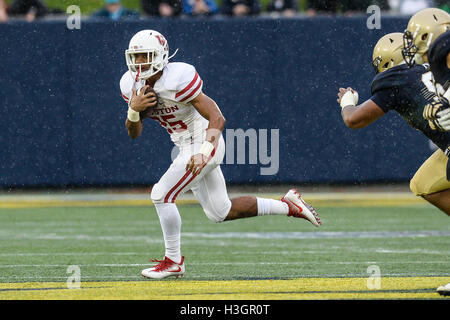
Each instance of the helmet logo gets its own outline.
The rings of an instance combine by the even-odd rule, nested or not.
[[[165,40],[164,36],[160,35],[155,35],[155,36],[158,40],[162,47],[163,46],[166,44],[166,38]]]

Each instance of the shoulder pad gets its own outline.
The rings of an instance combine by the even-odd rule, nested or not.
[[[180,87],[184,83],[186,78],[192,78],[195,73],[195,68],[191,65],[185,63],[179,62],[175,62],[173,63],[169,63],[166,67],[165,72],[168,72],[165,76],[164,83],[164,87],[169,90],[177,91]]]
[[[193,99],[201,92],[203,83],[201,79],[194,66],[184,63],[170,63],[167,67],[168,73],[164,81],[164,85],[167,89],[175,91],[175,101],[187,103]]]
[[[450,86],[450,71],[447,66],[446,59],[447,56],[450,51],[450,30],[439,36],[433,43],[428,52],[428,57],[432,73],[436,81],[437,82],[446,87]]]
[[[403,64],[398,66],[391,68],[375,76],[372,82],[371,88],[372,94],[376,93],[378,91],[395,87],[407,86],[416,81],[418,74],[422,74],[427,72],[427,68],[422,65],[416,65],[409,67],[405,64]]]
[[[123,75],[120,81],[120,88],[123,99],[128,103],[129,99],[131,96],[134,83],[134,80],[132,74],[128,71],[123,74]]]

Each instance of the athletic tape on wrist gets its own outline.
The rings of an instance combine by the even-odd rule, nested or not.
[[[342,96],[340,104],[341,108],[343,108],[346,106],[355,106],[357,103],[358,99],[357,97],[357,93],[354,93],[350,91],[348,91]]]
[[[128,109],[127,116],[128,120],[132,122],[136,122],[140,120],[140,117],[139,112],[138,112],[134,110],[130,107]]]
[[[214,145],[208,141],[204,141],[199,151],[199,152],[207,157],[209,157],[214,149]]]

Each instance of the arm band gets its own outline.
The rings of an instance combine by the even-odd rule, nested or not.
[[[208,159],[214,149],[214,145],[208,141],[204,141],[199,151],[199,153],[205,155]]]

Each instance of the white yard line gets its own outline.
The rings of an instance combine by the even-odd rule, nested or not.
[[[252,277],[232,278],[234,279],[229,278],[223,279],[215,273],[211,273],[209,274],[205,273],[201,275],[188,275],[183,278],[186,280],[191,280],[210,278],[206,281],[214,281],[223,280],[228,281],[237,280],[235,281],[244,280],[252,280],[287,279],[310,278],[320,278],[325,280],[328,278],[367,278],[367,274],[363,272],[361,273],[349,273],[341,274],[337,273],[333,274],[323,274],[319,275],[310,273],[305,273],[293,275],[288,275],[281,277],[269,277],[267,278],[263,277],[252,279]],[[115,281],[123,279],[132,281],[139,280],[151,282],[153,280],[143,280],[140,274],[133,273],[128,275],[96,276],[81,276],[81,281],[86,281],[86,280],[95,282],[97,280],[105,281],[106,280]],[[66,281],[68,277],[60,276],[7,276],[9,277],[0,276],[0,280],[4,279],[8,280],[15,279],[22,283],[25,279],[29,282],[34,280],[40,282],[45,278],[45,282],[52,280],[56,281],[61,280]],[[450,276],[450,273],[445,274],[439,273],[427,273],[421,274],[415,273],[413,277],[445,277]],[[383,273],[383,278],[392,277],[411,277],[411,273],[406,272],[404,273]],[[7,284],[12,281],[8,281],[3,284]],[[0,286],[4,283],[0,282]]]
[[[369,265],[378,264],[383,265],[390,264],[388,265],[403,264],[415,265],[430,264],[442,264],[449,263],[449,260],[427,261],[407,260],[409,261],[383,261],[379,262],[375,261],[336,261],[320,262],[321,264],[326,265]],[[212,265],[244,266],[247,265],[316,265],[318,261],[300,261],[278,262],[271,261],[251,262],[225,262],[222,261],[218,262],[189,262],[189,265],[207,266]],[[13,268],[22,267],[43,268],[68,267],[68,264],[12,264],[8,265],[0,265],[0,268]],[[157,263],[146,263],[144,264],[75,264],[79,267],[116,267],[120,268],[125,267],[143,267],[155,264]]]
[[[0,253],[0,257],[18,257],[22,256],[26,257],[41,256],[103,256],[101,255],[110,256],[122,256],[145,255],[149,254],[146,252],[143,251],[139,252],[55,252],[39,253],[33,252],[11,253]],[[254,254],[259,256],[262,255],[286,255],[299,254],[300,251],[302,255],[308,254],[317,255],[317,254],[326,255],[336,252],[336,249],[355,252],[367,253],[367,249],[361,249],[346,247],[334,247],[329,249],[323,248],[319,250],[308,250],[304,251],[294,250],[284,250],[262,251],[254,252],[250,250],[233,251],[233,255],[245,255]],[[415,249],[397,250],[381,248],[372,249],[372,252],[377,253],[407,254],[428,255],[450,255],[450,251],[440,251],[421,249]]]
[[[421,237],[450,236],[450,231],[438,231],[433,230],[429,231],[362,231],[364,232],[356,231],[352,231],[348,232],[344,231],[328,232],[251,232],[234,232],[212,233],[200,233],[202,232],[191,233],[187,232],[182,234],[183,237],[202,238],[227,238],[250,239],[331,239],[342,239],[349,238],[353,239],[358,238],[400,238]]]
[[[182,233],[182,237],[187,241],[201,239],[273,239],[346,239],[379,238],[413,238],[436,237],[450,237],[450,231],[427,230],[425,231],[340,231],[331,232],[333,231],[301,232],[227,232],[215,233],[193,232],[186,232]],[[149,243],[161,243],[163,239],[146,236],[99,236],[80,234],[71,235],[54,233],[46,234],[37,234],[27,233],[17,234],[12,232],[0,231],[0,240],[67,240],[90,241],[139,241]]]

